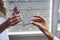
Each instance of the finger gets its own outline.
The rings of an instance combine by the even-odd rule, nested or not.
[[[19,20],[21,21],[21,18],[19,17],[15,18],[10,20],[11,23]]]
[[[36,22],[32,21],[32,24],[36,26],[41,27],[42,26],[41,23]]]
[[[11,22],[11,26],[13,26],[20,22],[20,20],[16,21],[12,23]]]
[[[33,18],[31,19],[41,19],[39,18],[35,18],[37,17]]]
[[[40,18],[42,20],[46,20],[44,17],[40,16],[33,16],[36,18]]]
[[[42,30],[43,29],[44,31],[45,27],[40,23],[32,21],[32,24],[36,26],[40,29]]]
[[[34,16],[32,17],[40,18],[40,16]]]
[[[32,21],[42,23],[43,22],[45,22],[40,19],[32,19],[34,20],[30,20]]]
[[[17,18],[15,17],[20,17],[20,15],[13,15],[15,16],[11,16],[10,19]]]

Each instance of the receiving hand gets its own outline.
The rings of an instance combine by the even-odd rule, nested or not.
[[[42,31],[47,31],[48,29],[48,24],[46,19],[40,16],[33,16],[36,18],[32,20],[32,24],[36,26]]]
[[[36,18],[32,20],[32,24],[36,26],[46,35],[49,40],[53,40],[54,36],[51,32],[49,32],[48,28],[48,24],[47,20],[43,17],[39,16],[33,16]]]

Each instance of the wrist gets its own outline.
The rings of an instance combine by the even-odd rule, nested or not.
[[[0,25],[0,34],[2,32],[9,27],[7,22],[6,21]]]
[[[8,19],[3,23],[6,28],[8,28],[10,26],[9,19]]]
[[[54,36],[52,33],[48,31],[47,31],[42,32],[46,35],[49,40],[53,40]]]

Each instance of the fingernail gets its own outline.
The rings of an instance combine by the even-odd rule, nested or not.
[[[34,21],[31,21],[32,24]]]

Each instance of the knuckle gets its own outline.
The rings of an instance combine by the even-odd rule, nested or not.
[[[18,22],[20,21],[19,19]]]
[[[16,20],[20,19],[18,18],[17,16]]]
[[[45,21],[48,21],[46,20],[48,19],[44,18]]]
[[[11,23],[11,25],[14,25],[14,23]]]
[[[15,19],[17,17],[15,14]]]
[[[11,20],[13,18],[9,17],[8,20]]]
[[[15,18],[18,16],[14,15],[14,19]]]

